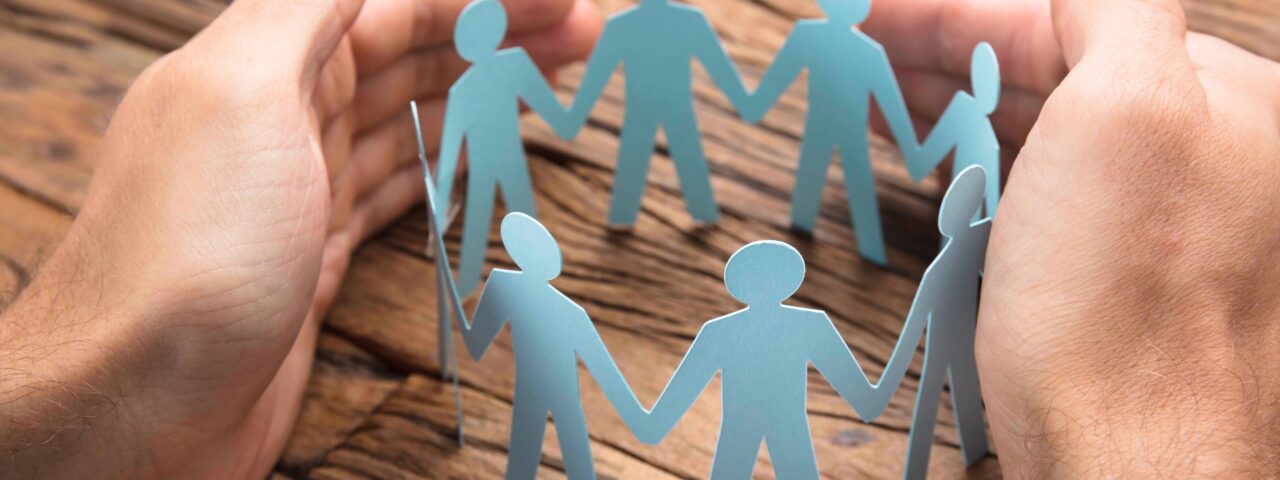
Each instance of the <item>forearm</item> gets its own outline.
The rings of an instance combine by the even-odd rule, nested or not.
[[[1121,260],[1119,254],[1136,260],[1145,256],[1135,252],[1118,252],[1116,256],[1083,263],[1074,280],[1053,286],[1056,293],[996,292],[1008,272],[1000,270],[980,323],[1032,322],[1052,328],[1055,333],[1036,337],[1003,337],[1026,355],[1017,367],[992,368],[989,362],[981,380],[1003,469],[1014,477],[1100,478],[1142,478],[1165,476],[1188,478],[1271,478],[1280,475],[1276,422],[1280,415],[1274,396],[1280,391],[1280,369],[1276,369],[1275,315],[1258,306],[1275,304],[1259,295],[1262,288],[1248,289],[1210,283],[1212,264],[1154,255],[1143,261]],[[998,308],[1009,294],[1036,301],[1014,309]]]
[[[137,340],[142,311],[137,300],[126,293],[127,274],[107,275],[107,264],[73,232],[14,304],[0,318],[0,424],[0,469],[19,478],[82,478],[106,476],[133,459],[117,452],[134,450],[140,412],[132,398],[142,380],[126,374],[143,370],[133,366],[157,359],[157,350]]]

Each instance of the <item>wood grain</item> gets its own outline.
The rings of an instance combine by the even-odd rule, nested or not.
[[[780,239],[795,245],[808,259],[809,273],[793,304],[827,310],[865,368],[875,377],[890,353],[921,274],[938,245],[934,224],[940,182],[932,178],[918,184],[909,180],[893,145],[873,136],[873,163],[891,265],[883,269],[862,261],[855,255],[839,165],[831,166],[819,226],[811,237],[787,230],[790,194],[806,102],[803,85],[794,86],[758,127],[741,123],[701,70],[696,70],[694,95],[723,221],[712,227],[696,225],[686,213],[674,171],[660,140],[638,223],[631,232],[612,232],[604,224],[624,102],[620,78],[615,76],[578,140],[561,142],[539,119],[526,119],[523,124],[540,214],[564,250],[565,271],[554,284],[586,308],[643,402],[653,403],[703,321],[740,308],[724,290],[720,272],[728,256],[741,245],[757,239]],[[434,271],[422,249],[426,242],[421,210],[412,212],[357,252],[346,284],[328,319],[298,426],[272,478],[496,478],[504,472],[513,380],[511,340],[505,331],[481,363],[461,357],[468,446],[460,450],[454,442],[453,394],[435,362]],[[162,54],[179,46],[216,16],[224,3],[212,0],[0,0],[0,137],[0,307],[13,300],[57,244],[80,207],[93,167],[93,152],[121,95],[139,72]],[[715,380],[663,444],[649,447],[634,439],[585,371],[581,379],[595,462],[601,478],[704,478],[709,470],[719,421],[719,382]],[[900,475],[919,368],[919,358],[883,418],[862,424],[817,373],[810,373],[809,410],[818,458],[825,478],[892,478]],[[796,19],[819,14],[808,0],[698,0],[751,85],[756,83]],[[1186,0],[1191,28],[1221,36],[1267,58],[1280,59],[1280,4],[1271,0]],[[936,478],[997,478],[1001,472],[993,456],[966,470],[960,460],[948,402],[944,402],[930,472]],[[540,478],[564,477],[553,423],[545,440]],[[570,97],[583,68],[577,64],[561,74],[560,95]],[[510,266],[495,231],[490,237],[489,266]],[[767,451],[762,450],[755,475],[773,478]],[[599,0],[606,12],[623,8],[630,0]],[[446,237],[456,259],[457,232]]]

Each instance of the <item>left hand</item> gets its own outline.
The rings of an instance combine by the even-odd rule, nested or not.
[[[187,45],[149,66],[125,96],[104,139],[88,196],[64,243],[0,323],[0,357],[11,374],[1,379],[0,397],[5,471],[20,477],[263,478],[274,465],[293,426],[310,369],[320,324],[337,292],[355,246],[422,199],[423,181],[406,107],[417,98],[426,114],[429,149],[435,149],[446,90],[467,65],[454,54],[452,25],[465,0],[239,0]],[[586,55],[599,31],[602,19],[588,0],[511,0],[511,36],[546,71]]]

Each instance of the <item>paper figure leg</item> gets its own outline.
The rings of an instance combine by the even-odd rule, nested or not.
[[[493,178],[472,172],[468,186],[463,236],[463,241],[458,278],[458,287],[461,294],[469,294],[479,286],[481,272],[488,243],[488,235],[492,217],[495,189]]]
[[[544,405],[530,402],[518,392],[513,404],[513,413],[510,437],[508,447],[509,451],[507,469],[505,479],[510,480],[525,480],[535,478],[540,459],[548,412]]]
[[[926,477],[941,393],[947,372],[939,365],[930,365],[927,350],[925,364],[919,385],[909,438],[909,442],[904,475],[905,480],[920,480]]]
[[[629,226],[634,224],[639,211],[655,142],[657,127],[655,123],[643,121],[647,119],[629,115],[624,120],[624,126],[621,133],[620,146],[608,219],[608,224],[616,226]]]
[[[953,364],[949,369],[951,396],[962,453],[965,459],[966,465],[972,465],[982,459],[987,454],[988,449],[976,361],[971,353],[967,356],[960,356],[961,360]]]
[[[864,141],[853,142],[852,148],[841,148],[841,161],[844,167],[846,191],[860,253],[866,259],[882,266],[887,264],[882,228],[872,171],[868,154],[868,147]]]
[[[689,212],[694,219],[706,223],[712,223],[718,220],[718,208],[709,177],[709,168],[704,155],[699,129],[692,109],[680,115],[664,127],[672,159],[676,167],[680,185]]]
[[[524,153],[522,145],[517,144],[508,154],[508,160],[513,163],[503,170],[498,178],[506,207],[509,212],[521,212],[537,219],[536,208],[527,158]]]
[[[749,479],[754,469],[760,446],[763,440],[763,431],[754,425],[750,425],[732,418],[727,417],[722,419],[722,424],[717,446],[714,455],[712,469],[710,475],[710,480],[736,480]]]
[[[798,418],[793,418],[782,421],[774,422],[780,428],[776,428],[764,439],[769,452],[774,467],[775,477],[781,479],[819,479],[819,473],[810,430],[807,418],[802,416]]]
[[[564,406],[560,410],[551,412],[561,449],[566,474],[569,479],[574,480],[595,478],[589,438],[583,410],[577,400],[576,388],[571,406]]]
[[[806,232],[813,232],[818,217],[834,144],[824,136],[816,133],[808,133],[802,138],[800,157],[792,194],[791,215],[792,228]]]
[[[443,286],[445,281],[443,277],[449,273],[439,272],[437,276],[437,292],[438,334],[438,351],[441,379],[446,379],[456,366],[453,364],[450,346],[453,342],[451,331],[451,318],[447,301],[448,296],[447,289]]]

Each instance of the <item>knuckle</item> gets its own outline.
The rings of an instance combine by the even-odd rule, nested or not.
[[[1207,100],[1202,89],[1196,88],[1196,83],[1185,81],[1180,71],[1167,74],[1136,76],[1119,75],[1091,83],[1091,87],[1085,90],[1082,101],[1091,102],[1102,126],[1140,134],[1160,145],[1177,143],[1196,132],[1195,124],[1206,119],[1208,107]]]
[[[208,54],[204,52],[193,52],[180,49],[171,55],[162,67],[162,73],[156,74],[160,79],[160,85],[171,94],[183,97],[197,104],[207,104],[223,108],[242,109],[266,107],[283,99],[301,98],[296,77],[292,81],[277,68],[248,65],[241,59],[230,58],[225,54]]]

